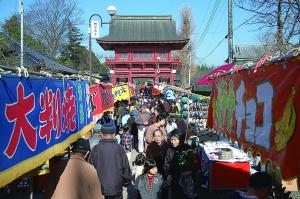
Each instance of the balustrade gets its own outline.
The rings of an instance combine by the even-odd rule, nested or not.
[[[120,58],[116,59],[115,57],[106,57],[105,60],[105,62],[110,63],[127,62],[150,62],[148,63],[158,62],[158,60],[153,58],[134,58],[130,59],[126,58]],[[160,58],[159,62],[161,63],[164,62],[179,62],[179,58],[177,57],[173,57],[169,59],[167,58]]]

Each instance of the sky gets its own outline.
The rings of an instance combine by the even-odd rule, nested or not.
[[[114,5],[117,9],[117,15],[171,15],[175,21],[177,29],[180,27],[180,13],[183,7],[187,6],[192,9],[193,23],[195,29],[191,37],[195,47],[195,53],[194,62],[199,65],[204,64],[218,66],[222,65],[228,56],[228,41],[224,38],[227,33],[227,28],[228,22],[227,20],[228,0],[75,0],[82,12],[83,23],[78,26],[84,35],[83,45],[88,46],[88,21],[90,16],[95,13],[101,15],[104,22],[110,21],[110,17],[106,10],[109,5]],[[261,43],[258,38],[259,32],[255,31],[255,27],[246,24],[241,26],[233,32],[233,45],[253,45]],[[14,14],[18,13],[19,0],[0,0],[0,24]],[[248,19],[254,14],[237,8],[233,3],[233,30]],[[92,43],[92,50],[100,57],[111,56],[111,52],[105,52],[94,40]],[[103,25],[100,31],[100,37],[104,36],[108,34],[109,25]],[[35,0],[23,0],[25,14],[27,9]],[[213,10],[216,10],[215,14],[213,16]]]

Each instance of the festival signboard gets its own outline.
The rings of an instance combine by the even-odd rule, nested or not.
[[[112,93],[114,97],[114,101],[116,102],[117,101],[125,100],[129,100],[131,96],[130,93],[129,86],[127,85],[120,85],[112,88]]]
[[[92,118],[89,109],[89,93],[87,81],[56,80],[47,78],[28,78],[9,75],[2,75],[0,79],[0,124],[1,128],[0,133],[0,188],[27,172],[42,164],[52,157],[61,152],[80,137],[81,137],[93,127]]]
[[[91,103],[92,115],[95,116],[100,115],[103,111],[103,110],[101,102],[101,97],[100,88],[99,84],[94,84],[96,85],[93,85],[89,87],[90,95],[91,96],[90,99]]]
[[[97,85],[90,86],[89,89],[91,97],[91,103],[92,111],[92,115],[95,117],[101,116],[102,113],[113,108],[114,106],[114,102],[112,92],[112,85],[110,84],[95,84]]]
[[[99,87],[100,87],[101,101],[103,112],[105,112],[106,111],[114,108],[114,97],[112,93],[112,85],[110,84],[100,84]]]
[[[281,175],[282,179],[287,180],[298,178],[298,184],[299,186],[300,168],[300,155],[299,151],[300,141],[300,63],[300,57],[292,57],[285,60],[269,63],[257,68],[239,71],[217,77],[213,82],[210,107],[209,106],[208,126],[224,133],[233,140],[237,140],[242,146],[244,150],[251,150],[253,156],[260,155],[263,163],[268,163],[275,174]]]

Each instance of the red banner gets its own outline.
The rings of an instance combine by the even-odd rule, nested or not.
[[[112,85],[108,84],[95,84],[97,85],[90,86],[89,90],[90,90],[91,99],[92,113],[93,117],[98,116],[108,109],[112,109],[114,105],[113,97],[112,92]]]
[[[103,111],[105,111],[113,108],[114,107],[114,103],[112,91],[112,85],[110,84],[100,84],[99,87],[100,87],[101,101]]]
[[[224,133],[233,140],[237,140],[242,146],[245,151],[251,149],[253,156],[260,154],[263,163],[270,162],[274,173],[281,174],[283,179],[291,179],[300,176],[300,154],[299,152],[300,140],[300,57],[294,57],[283,61],[272,63],[253,69],[239,71],[230,75],[224,75],[215,79],[212,87],[211,100],[208,118],[208,126]]]

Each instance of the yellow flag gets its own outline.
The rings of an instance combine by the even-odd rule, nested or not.
[[[122,86],[117,86],[112,88],[112,93],[114,97],[114,101],[127,100],[129,100],[131,96],[130,93],[130,91],[128,85],[120,85]]]

